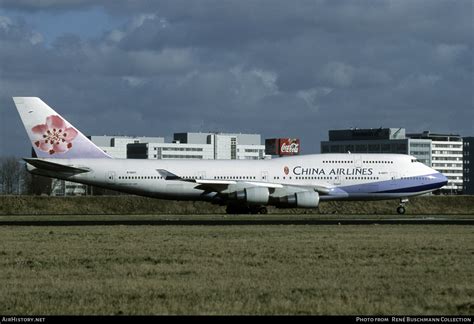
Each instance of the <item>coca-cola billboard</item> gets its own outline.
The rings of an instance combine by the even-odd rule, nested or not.
[[[296,139],[288,138],[278,138],[274,139],[265,139],[266,154],[283,156],[286,155],[296,155],[300,153],[300,140],[295,138]]]
[[[300,141],[299,139],[281,138],[279,142],[279,154],[280,156],[285,155],[295,155],[299,154],[300,150]]]

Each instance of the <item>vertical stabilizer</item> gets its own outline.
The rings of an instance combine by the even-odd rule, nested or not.
[[[38,158],[53,158],[64,159],[87,158],[110,158],[110,156],[104,152],[61,116],[39,98],[35,97],[13,97],[17,109],[36,154]]]

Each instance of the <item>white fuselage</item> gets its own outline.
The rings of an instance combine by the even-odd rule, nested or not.
[[[204,200],[211,201],[217,197],[251,187],[267,187],[270,191],[270,197],[276,198],[302,191],[317,191],[321,200],[365,199],[382,199],[414,196],[436,190],[446,183],[446,177],[421,163],[411,156],[395,154],[320,154],[287,157],[268,160],[147,160],[121,159],[63,159],[60,164],[91,170],[87,172],[76,174],[43,170],[30,166],[30,171],[37,174],[98,186],[124,192],[159,198],[182,200]],[[164,170],[180,178],[174,179],[165,176],[160,170]],[[54,158],[55,163],[60,162]]]

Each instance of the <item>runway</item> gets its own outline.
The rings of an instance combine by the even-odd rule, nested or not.
[[[238,216],[214,218],[207,219],[202,217],[182,216],[165,217],[161,216],[154,219],[149,217],[145,218],[139,217],[129,216],[123,219],[111,218],[113,219],[104,219],[104,216],[98,217],[91,217],[91,219],[69,219],[65,216],[60,216],[60,219],[53,219],[59,216],[47,216],[42,219],[37,215],[30,220],[23,216],[21,219],[16,220],[14,215],[8,217],[0,217],[0,226],[118,226],[122,225],[129,226],[240,226],[244,225],[248,226],[269,225],[474,225],[474,218],[440,217],[442,216],[433,217],[429,216],[423,217],[385,218],[368,218],[346,217],[321,218],[313,217],[287,216],[286,218],[278,217],[265,217],[259,216],[251,219],[247,216],[240,218]]]

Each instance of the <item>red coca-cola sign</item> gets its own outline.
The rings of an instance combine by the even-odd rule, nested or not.
[[[296,138],[274,138],[270,139],[265,139],[265,153],[271,155],[278,155],[282,156],[287,155],[295,155],[300,154],[300,140]]]
[[[279,155],[296,155],[300,153],[300,140],[298,139],[284,138],[280,138],[279,141]]]

